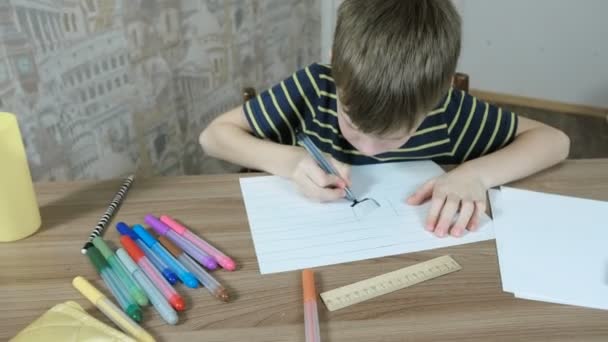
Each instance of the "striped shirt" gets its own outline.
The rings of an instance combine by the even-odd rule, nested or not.
[[[513,113],[479,100],[465,92],[451,88],[434,110],[429,113],[410,139],[398,149],[373,156],[365,156],[354,148],[342,135],[338,124],[336,88],[331,73],[331,67],[326,65],[312,64],[248,101],[242,107],[252,130],[257,137],[283,144],[296,145],[295,133],[303,130],[321,150],[332,155],[336,159],[347,164],[356,165],[398,161],[429,159],[439,163],[457,164],[495,151],[510,143],[514,138],[517,127],[517,116]]]

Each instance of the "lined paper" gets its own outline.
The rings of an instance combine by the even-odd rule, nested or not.
[[[423,229],[429,204],[417,207],[407,205],[404,200],[427,180],[442,174],[443,170],[435,163],[428,161],[380,164],[352,167],[353,192],[360,198],[371,197],[377,200],[381,206],[367,215],[359,217],[349,201],[344,200],[330,203],[317,203],[300,195],[290,181],[276,176],[241,178],[240,182],[261,273],[267,274],[393,255],[475,242],[494,238],[494,232],[488,217],[483,216],[480,231],[457,238],[449,237],[439,238]]]

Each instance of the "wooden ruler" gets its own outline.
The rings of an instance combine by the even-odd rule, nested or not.
[[[451,257],[446,255],[417,264],[348,285],[332,290],[325,292],[320,295],[329,311],[334,311],[343,308],[401,289],[462,269],[462,267]]]

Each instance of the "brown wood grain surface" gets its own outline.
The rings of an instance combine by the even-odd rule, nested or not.
[[[462,266],[463,270],[333,312],[327,311],[319,300],[322,339],[329,341],[608,341],[608,312],[604,311],[517,299],[502,290],[494,240],[479,243],[317,268],[317,292],[322,292],[449,253]],[[152,307],[145,308],[143,326],[161,341],[304,341],[300,272],[291,272],[260,276],[238,180],[241,175],[215,175],[137,179],[114,222],[141,223],[146,213],[169,214],[183,221],[193,230],[236,259],[240,268],[235,272],[216,271],[215,275],[228,287],[235,299],[229,303],[221,303],[202,289],[193,290],[177,286],[190,308],[180,315],[180,325],[170,326],[162,322]],[[108,295],[108,292],[80,249],[120,184],[120,180],[92,182],[42,183],[36,186],[44,226],[34,235],[21,241],[0,244],[0,341],[10,338],[55,304],[68,300],[77,301],[91,314],[105,322],[110,322],[71,286],[71,280],[78,275],[86,277]],[[608,201],[608,159],[570,161],[512,185],[523,188]],[[118,233],[111,226],[104,236],[115,247],[118,242]]]

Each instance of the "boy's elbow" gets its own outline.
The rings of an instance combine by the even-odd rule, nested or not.
[[[214,150],[215,142],[214,144],[213,134],[214,126],[215,125],[211,124],[203,130],[199,136],[199,143],[201,146],[205,154],[212,156],[213,156],[215,148]]]
[[[554,129],[555,139],[553,139],[555,144],[554,146],[558,149],[559,153],[559,159],[560,161],[564,160],[568,157],[570,150],[571,141],[568,135],[561,131],[562,130]]]

